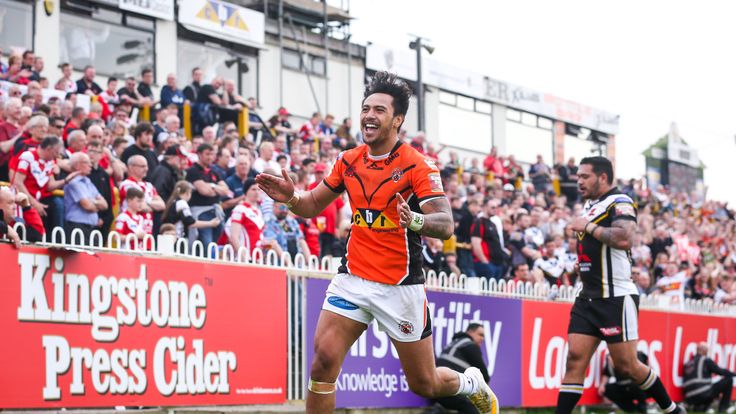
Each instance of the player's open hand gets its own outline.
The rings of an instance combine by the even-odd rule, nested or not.
[[[407,202],[403,198],[400,193],[396,193],[397,203],[397,209],[400,221],[400,226],[403,228],[407,228],[412,219],[412,213],[410,208]]]
[[[272,200],[279,202],[286,202],[290,200],[294,194],[295,188],[294,183],[286,170],[282,169],[282,177],[279,177],[263,173],[256,175],[256,182],[261,190],[265,192]]]

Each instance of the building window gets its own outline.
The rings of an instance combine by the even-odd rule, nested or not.
[[[492,112],[492,107],[491,103],[483,101],[476,100],[475,105],[475,111],[481,113],[487,114],[491,114]]]
[[[296,70],[300,70],[301,68],[300,58],[298,52],[291,50],[283,49],[282,62],[283,67]]]
[[[98,75],[121,77],[133,76],[138,77],[144,68],[153,68],[155,74],[154,43],[155,23],[151,20],[130,17],[120,12],[104,9],[96,9],[88,15],[81,15],[62,11],[60,18],[61,31],[60,42],[60,61],[71,63],[76,70],[81,70],[88,65],[94,65]]]
[[[293,50],[285,49],[283,51],[282,66],[286,68],[301,71],[306,67],[310,74],[321,76],[326,76],[326,65],[324,57],[312,55],[307,53],[303,53],[302,58],[305,66],[303,66],[298,52]]]
[[[548,130],[552,130],[553,125],[553,121],[549,119],[541,117],[538,117],[537,124],[539,128]]]
[[[449,105],[456,106],[457,102],[456,100],[457,96],[457,95],[450,93],[442,91],[440,91],[439,94],[439,99],[441,103]]]
[[[19,2],[8,0],[0,0],[0,44],[2,47],[2,53],[6,55],[13,53],[22,53],[23,51],[33,49],[33,8],[32,4]]]
[[[517,122],[521,122],[521,112],[511,109],[507,109],[507,119],[511,121]]]

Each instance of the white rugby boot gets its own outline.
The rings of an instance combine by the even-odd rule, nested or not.
[[[464,374],[469,377],[474,378],[479,384],[479,388],[477,392],[467,396],[472,403],[478,410],[482,414],[498,414],[499,410],[499,402],[496,396],[486,382],[480,370],[475,367],[470,367],[464,371]]]

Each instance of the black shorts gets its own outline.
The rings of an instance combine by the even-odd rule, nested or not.
[[[619,297],[592,299],[578,297],[573,305],[568,333],[582,334],[597,337],[609,343],[615,343],[638,340],[638,317],[639,295],[629,295]]]

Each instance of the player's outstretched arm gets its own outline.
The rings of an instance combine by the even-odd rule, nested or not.
[[[587,230],[594,238],[607,245],[616,249],[625,250],[629,250],[633,245],[633,237],[637,227],[636,221],[626,220],[617,220],[612,223],[611,227],[603,227],[596,224],[591,224],[587,226]]]
[[[454,226],[451,208],[449,203],[446,197],[439,197],[430,200],[421,205],[422,214],[414,214],[411,210],[408,204],[398,192],[396,195],[398,201],[397,206],[400,219],[400,225],[404,228],[408,227],[422,235],[443,240],[449,239],[454,232]],[[419,226],[417,231],[413,226],[415,225]]]
[[[294,183],[286,170],[282,168],[282,177],[279,177],[267,174],[260,174],[256,177],[256,181],[260,189],[264,191],[267,195],[275,201],[290,204],[292,212],[302,217],[309,218],[316,216],[338,197],[340,193],[335,193],[326,186],[322,182],[311,191],[301,192],[296,191]]]

